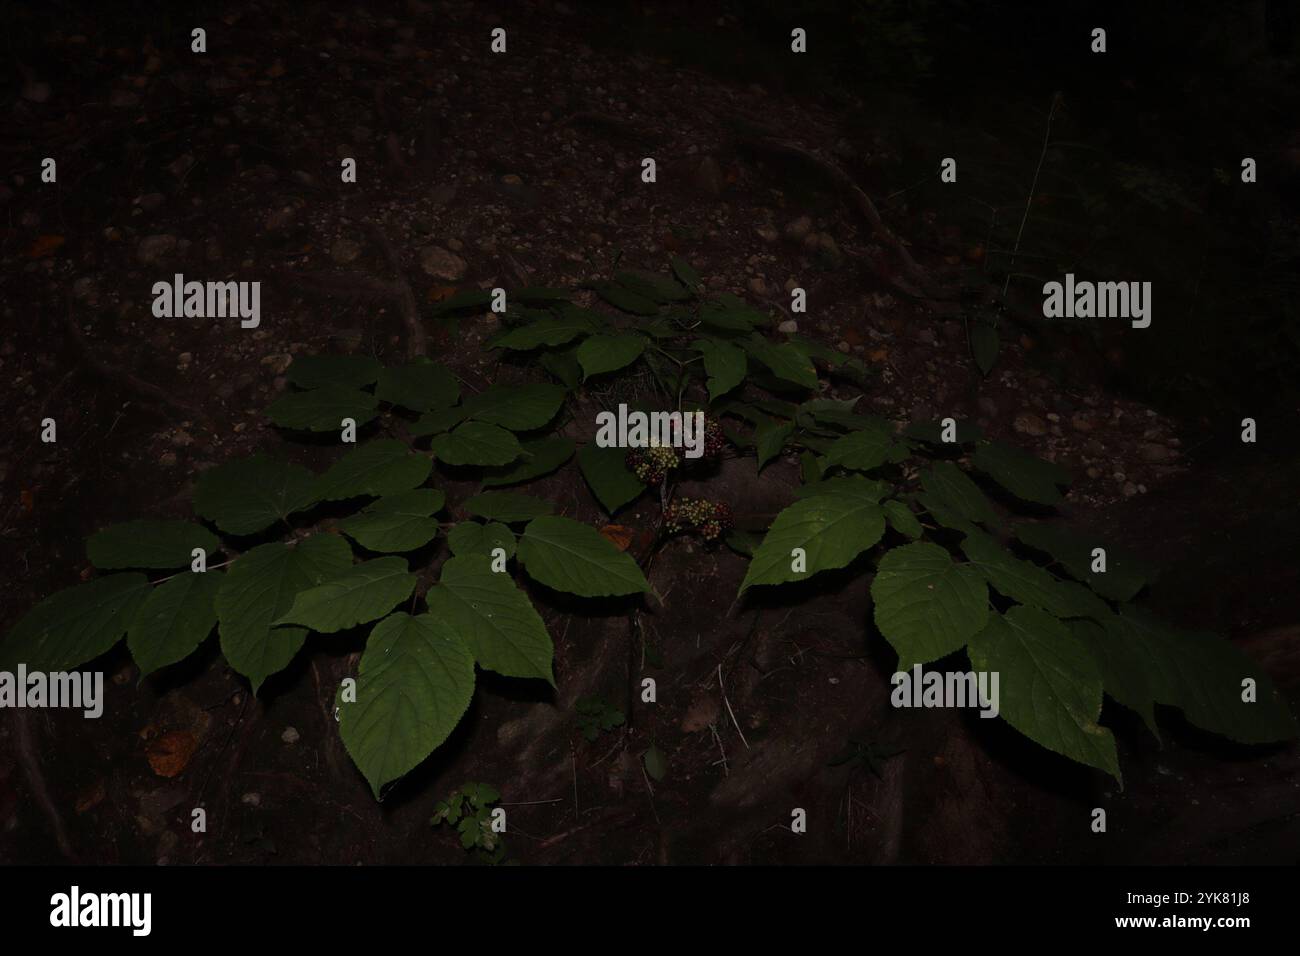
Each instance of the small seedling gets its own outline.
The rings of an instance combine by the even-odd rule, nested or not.
[[[625,714],[601,697],[585,697],[579,699],[576,704],[577,721],[578,729],[588,741],[595,741],[600,734],[623,725],[625,721]]]
[[[499,792],[490,785],[482,783],[467,783],[451,793],[445,801],[438,802],[430,822],[434,826],[445,823],[454,826],[459,834],[462,847],[468,852],[473,852],[482,862],[493,864],[501,862],[506,852],[505,843],[500,833],[493,829],[493,806],[500,798]]]

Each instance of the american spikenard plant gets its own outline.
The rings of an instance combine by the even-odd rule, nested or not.
[[[651,588],[636,560],[589,525],[555,514],[555,504],[516,489],[567,465],[572,457],[602,509],[612,516],[652,489],[661,507],[657,541],[677,532],[719,538],[751,560],[739,590],[779,587],[862,562],[875,565],[873,625],[897,652],[901,671],[964,651],[976,670],[1001,673],[1001,717],[1047,749],[1121,778],[1112,732],[1099,724],[1104,694],[1138,713],[1156,734],[1155,704],[1172,705],[1199,727],[1248,744],[1293,737],[1294,717],[1263,671],[1232,645],[1210,634],[1183,632],[1159,622],[1133,604],[1150,572],[1131,557],[1043,520],[1007,519],[985,490],[995,486],[1019,510],[1050,511],[1070,478],[1064,470],[953,421],[913,424],[900,434],[888,422],[853,410],[857,401],[821,398],[823,376],[865,381],[862,364],[797,335],[777,342],[764,335],[770,317],[731,295],[706,296],[688,263],[674,259],[672,276],[627,270],[592,288],[618,315],[577,306],[571,290],[532,288],[512,292],[503,330],[488,346],[537,362],[554,380],[463,394],[457,376],[431,360],[390,368],[367,356],[300,356],[286,374],[291,387],[266,412],[289,436],[362,428],[386,410],[390,436],[354,443],[322,474],[262,453],[203,472],[192,499],[199,521],[137,521],[106,527],[87,540],[88,560],[102,574],[41,601],[0,642],[0,665],[62,671],[87,664],[124,637],[143,677],[190,655],[216,627],[226,661],[257,690],[300,652],[310,634],[370,628],[357,672],[337,694],[341,740],[377,796],[445,741],[471,702],[477,668],[554,684],[552,639],[517,576],[581,598],[639,600]],[[571,394],[597,375],[651,381],[660,409],[707,410],[706,457],[692,462],[673,449],[626,450],[578,443],[556,430]],[[756,459],[758,473],[783,452],[800,454],[804,480],[795,500],[765,528],[734,528],[727,504],[673,496],[682,475],[706,476],[721,446]],[[479,477],[483,490],[458,505],[468,519],[444,523],[445,494],[428,484],[435,462]],[[473,291],[442,303],[441,314],[483,310],[493,297]],[[315,509],[342,502],[356,510],[330,527]],[[422,589],[416,572],[437,566],[438,580]]]

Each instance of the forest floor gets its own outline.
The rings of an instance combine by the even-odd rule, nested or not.
[[[874,373],[862,406],[899,423],[954,415],[1070,468],[1077,479],[1061,511],[1168,567],[1151,598],[1174,620],[1227,634],[1266,659],[1294,703],[1299,599],[1279,545],[1300,535],[1300,516],[1262,512],[1260,498],[1294,499],[1295,462],[1223,463],[1205,425],[1146,407],[1110,386],[1122,354],[1072,338],[1007,333],[993,373],[982,380],[970,359],[959,289],[994,295],[984,270],[989,235],[908,194],[889,117],[913,108],[904,100],[854,109],[592,44],[564,3],[520,4],[510,18],[508,55],[487,52],[493,17],[469,3],[403,3],[384,13],[311,4],[283,17],[256,3],[229,2],[208,24],[208,53],[190,53],[187,24],[162,22],[148,36],[102,19],[50,27],[5,107],[24,145],[3,151],[0,394],[12,422],[0,437],[0,627],[6,629],[41,597],[89,573],[82,541],[101,526],[137,517],[185,516],[195,476],[228,459],[271,447],[319,469],[327,449],[287,445],[262,415],[295,355],[345,351],[398,360],[409,342],[398,308],[355,277],[404,281],[425,307],[466,288],[577,284],[625,265],[662,270],[670,254],[687,257],[709,286],[785,312],[791,287],[809,290],[801,331],[862,359]],[[103,719],[45,712],[30,719],[47,793],[34,793],[12,720],[0,718],[0,860],[28,862],[462,862],[455,835],[429,827],[433,803],[467,780],[497,785],[510,817],[509,855],[525,863],[880,862],[1294,862],[1300,842],[1296,748],[1233,750],[1174,724],[1162,749],[1123,711],[1104,715],[1120,735],[1125,789],[1038,749],[998,722],[891,709],[886,698],[893,654],[871,637],[866,578],[842,575],[803,606],[791,595],[727,609],[745,567],[740,557],[676,542],[658,558],[651,581],[667,601],[648,615],[660,703],[591,742],[576,731],[574,701],[597,692],[624,707],[627,616],[544,608],[556,645],[559,690],[554,697],[487,678],[454,738],[378,804],[340,746],[330,704],[365,635],[319,637],[255,699],[210,641],[196,658],[143,682],[121,646],[97,664],[110,676]],[[924,287],[900,269],[897,252],[815,175],[749,152],[734,138],[734,119],[758,120],[843,167],[872,197],[930,278]],[[173,276],[262,281],[262,323],[153,318],[151,286]],[[473,389],[527,375],[481,347],[496,325],[492,314],[426,325],[430,351]],[[791,499],[797,465],[779,460],[755,483],[752,460],[735,459],[721,477],[735,510],[774,511]],[[601,521],[571,464],[543,486],[568,514]],[[874,772],[829,763],[853,739],[903,750]],[[171,395],[162,403],[93,368],[92,356]],[[1039,148],[1030,138],[997,146],[1024,170],[1026,195]],[[668,756],[668,775],[652,784],[639,761],[652,742]],[[1114,807],[1106,840],[1089,832],[1090,809]],[[353,294],[320,295],[319,274],[341,275]],[[818,822],[801,838],[787,827],[795,806]],[[56,419],[59,443],[40,444],[36,422]],[[40,183],[40,158],[57,158],[58,185]],[[658,182],[640,182],[642,157],[658,157]],[[338,181],[342,158],[357,159],[357,183]],[[190,832],[191,809],[207,809],[208,833]],[[474,490],[448,484],[452,509]]]

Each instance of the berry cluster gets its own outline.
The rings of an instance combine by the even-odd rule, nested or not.
[[[655,486],[662,484],[669,472],[677,468],[681,460],[677,450],[665,445],[645,448],[634,448],[627,453],[626,460],[627,465],[636,475],[639,480],[648,485]]]
[[[685,531],[696,531],[707,541],[714,541],[726,530],[732,527],[733,517],[730,509],[726,504],[700,499],[682,498],[670,505],[664,515],[667,530],[671,533],[677,533]]]

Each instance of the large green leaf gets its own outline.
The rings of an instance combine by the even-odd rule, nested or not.
[[[586,597],[618,596],[649,591],[649,585],[636,563],[630,555],[620,551],[592,527],[567,518],[549,515],[535,518],[527,525],[518,545],[518,557],[531,577],[553,589]]]
[[[826,494],[840,494],[854,496],[878,502],[893,490],[893,486],[882,481],[858,475],[846,475],[806,483],[796,490],[796,496],[801,499]]]
[[[744,379],[747,368],[747,358],[743,349],[717,339],[700,339],[692,343],[692,348],[701,353],[708,378],[707,385],[710,402],[715,400],[741,383]]]
[[[127,637],[128,646],[142,676],[146,676],[165,666],[184,659],[204,641],[217,623],[215,600],[223,582],[224,575],[215,571],[202,572],[183,572],[155,587],[141,605],[129,626]]]
[[[506,429],[480,421],[471,421],[458,426],[454,431],[436,436],[432,439],[430,447],[438,460],[454,466],[474,465],[481,466],[497,466],[506,465],[522,457],[525,453],[515,436]]]
[[[1159,670],[1159,663],[1153,659],[1145,641],[1121,634],[1120,629],[1111,629],[1089,619],[1074,619],[1066,622],[1074,636],[1089,649],[1097,663],[1102,677],[1104,689],[1114,700],[1137,713],[1158,741],[1160,736],[1154,713],[1155,696],[1150,675]]]
[[[302,646],[307,632],[303,628],[273,626],[273,622],[291,607],[297,594],[345,572],[352,563],[352,552],[345,540],[335,535],[317,534],[289,546],[278,542],[259,546],[240,556],[230,565],[216,599],[221,648],[231,666],[249,679],[255,694],[267,677],[283,669]]]
[[[643,335],[632,333],[594,335],[584,340],[577,350],[576,356],[584,374],[584,380],[593,376],[621,369],[636,361],[645,349],[647,339]]]
[[[516,586],[508,574],[491,572],[487,563],[472,556],[457,556],[444,563],[439,582],[425,596],[431,613],[448,624],[470,649],[480,666],[507,676],[543,679],[554,685],[552,669],[553,646],[544,624],[526,594]]]
[[[137,520],[109,526],[92,535],[87,541],[87,555],[93,565],[102,570],[128,568],[172,569],[191,565],[193,548],[201,548],[209,555],[221,549],[221,541],[206,528],[192,522],[168,520]]]
[[[699,274],[689,262],[680,256],[673,256],[670,261],[671,267],[677,279],[689,290],[693,293],[698,293],[702,286],[702,280]]]
[[[899,670],[906,670],[918,663],[931,663],[959,649],[986,624],[989,613],[987,586],[978,571],[969,565],[956,564],[944,548],[928,542],[917,542],[892,549],[882,559],[871,588],[876,626],[899,654]]]
[[[398,611],[374,626],[360,661],[355,701],[339,701],[339,733],[348,752],[369,783],[377,799],[384,785],[408,773],[444,742],[464,714],[472,696],[475,680],[473,656],[447,623],[430,614],[412,616]]]
[[[1043,568],[1015,557],[993,538],[973,529],[962,542],[962,550],[971,562],[998,592],[1023,604],[1043,610],[1061,618],[1088,617],[1101,620],[1110,615],[1110,607],[1078,583],[1058,580]]]
[[[902,460],[908,454],[906,446],[896,443],[889,428],[883,424],[875,427],[863,427],[850,432],[835,440],[828,449],[821,463],[824,471],[836,466],[855,471],[869,471],[885,464]]]
[[[646,487],[626,465],[626,450],[618,447],[601,447],[590,441],[578,453],[578,463],[583,476],[603,508],[612,515],[642,493]]]
[[[372,420],[377,415],[378,399],[370,393],[343,386],[328,385],[300,392],[287,392],[276,399],[267,409],[266,415],[277,425],[285,428],[321,432],[342,430],[344,419],[353,419],[358,426]]]
[[[1040,610],[1018,606],[991,617],[986,627],[969,640],[968,653],[976,672],[999,673],[999,713],[1012,726],[1042,746],[1077,761],[1102,770],[1122,781],[1114,739],[1110,731],[1097,724],[1102,704],[1102,676],[1092,654],[1062,622]]]
[[[1016,447],[997,442],[992,442],[977,448],[972,458],[972,464],[1018,498],[1039,504],[1053,505],[1060,501],[1062,496],[1057,486],[1070,484],[1070,473],[1059,466],[1036,457]]]
[[[655,301],[639,294],[620,284],[614,283],[600,283],[594,287],[597,294],[605,301],[623,311],[637,315],[655,315],[659,308]]]
[[[510,523],[529,521],[537,517],[550,514],[554,509],[552,504],[534,496],[511,492],[502,492],[495,491],[482,493],[466,500],[463,506],[469,514],[486,519]]]
[[[929,470],[922,475],[922,483],[928,498],[936,501],[967,521],[981,523],[987,526],[999,525],[998,515],[992,503],[980,488],[965,472],[952,462],[941,461],[933,464]]]
[[[492,341],[490,346],[512,350],[527,351],[543,346],[552,347],[565,344],[582,335],[588,335],[601,328],[602,324],[594,320],[589,312],[578,310],[570,310],[558,315],[550,315],[505,333]]]
[[[80,666],[104,653],[122,637],[140,605],[148,596],[150,584],[144,574],[132,572],[100,577],[57,592],[40,602],[23,616],[0,644],[0,669],[12,672],[20,662],[33,671],[66,671]]]
[[[523,385],[495,385],[465,400],[462,405],[468,418],[500,426],[516,432],[540,428],[550,422],[563,403],[567,391],[561,386],[549,383],[535,383]]]
[[[1122,615],[1105,618],[1102,625],[1131,655],[1148,680],[1154,702],[1179,707],[1192,724],[1242,743],[1259,744],[1291,739],[1296,735],[1296,723],[1287,703],[1262,667],[1233,645],[1213,634],[1180,630],[1164,624],[1134,608],[1126,607]],[[1256,701],[1243,701],[1243,680],[1255,681]]]
[[[550,473],[565,464],[574,453],[575,445],[572,439],[558,436],[550,436],[520,443],[526,456],[514,464],[493,470],[483,478],[484,487],[500,487],[526,482]]]
[[[1121,602],[1131,600],[1154,574],[1150,568],[1134,556],[1081,534],[1044,522],[1020,524],[1014,529],[1018,539],[1033,548],[1045,552],[1057,561],[1074,577],[1089,584],[1097,593],[1109,599]],[[1098,574],[1092,571],[1092,550],[1097,547],[1106,547],[1106,571]]]
[[[413,593],[417,578],[409,572],[407,560],[399,557],[388,556],[356,564],[326,582],[298,593],[290,609],[274,621],[275,625],[291,624],[304,626],[313,631],[324,633],[336,632],[380,618]]]
[[[454,555],[482,558],[489,562],[493,551],[499,548],[503,550],[507,558],[512,557],[516,550],[516,537],[509,527],[496,521],[484,524],[473,521],[465,521],[457,524],[448,534],[448,545]]]
[[[359,389],[375,383],[383,366],[374,358],[367,356],[324,355],[320,356],[299,356],[294,359],[286,375],[289,382],[303,389],[312,389],[330,386]]]
[[[743,346],[750,356],[765,366],[778,378],[809,389],[815,389],[818,385],[817,373],[811,361],[803,351],[788,343],[775,345],[759,333],[753,333],[751,337],[743,342]]]
[[[831,492],[800,499],[779,513],[756,551],[740,588],[740,593],[756,584],[775,584],[805,579],[818,572],[845,567],[861,553],[879,541],[885,530],[884,516],[877,501],[863,495]],[[807,569],[800,571],[793,570],[795,548],[804,549]]]
[[[794,422],[780,422],[774,419],[768,419],[758,425],[754,433],[757,461],[757,467],[760,472],[767,462],[779,455],[794,431]]]
[[[466,411],[458,406],[425,413],[411,426],[409,430],[412,437],[420,437],[442,433],[450,430],[466,419]]]
[[[362,495],[382,496],[395,494],[415,488],[424,482],[433,467],[428,456],[411,453],[407,445],[395,439],[377,439],[350,450],[320,477],[318,495],[323,500],[339,500]]]
[[[917,540],[922,536],[923,530],[921,523],[916,516],[903,501],[895,499],[884,501],[882,508],[889,526],[899,533],[912,540]]]
[[[376,393],[378,399],[418,412],[423,412],[455,405],[460,395],[459,382],[449,369],[443,365],[425,360],[402,367],[383,369],[378,378]]]
[[[680,283],[672,278],[649,271],[636,269],[629,269],[618,272],[614,277],[616,282],[632,292],[661,304],[688,301],[692,296]]]
[[[442,491],[428,488],[419,488],[382,498],[372,503],[359,513],[340,522],[338,528],[368,550],[380,552],[406,552],[422,547],[435,537],[439,528],[439,521],[431,516],[443,506],[446,497]]]
[[[212,521],[222,530],[230,534],[245,535],[257,533],[297,511],[305,510],[319,501],[317,476],[305,468],[261,455],[256,455],[251,458],[231,461],[204,472],[198,479],[193,498],[193,507],[199,515]]]

